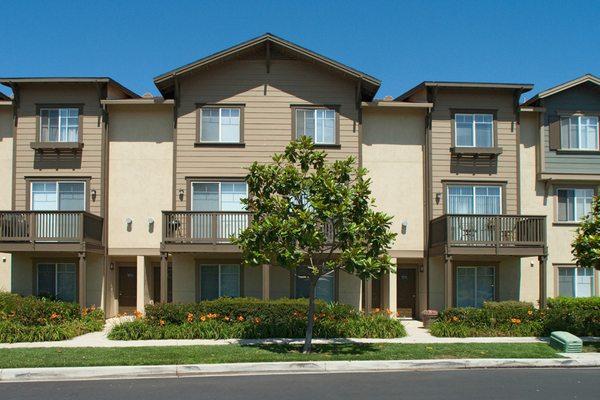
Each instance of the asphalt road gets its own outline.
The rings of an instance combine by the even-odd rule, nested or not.
[[[351,374],[311,374],[211,377],[167,379],[111,380],[61,382],[0,383],[0,400],[23,399],[48,400],[83,399],[88,400],[105,399],[116,400],[120,399],[165,400],[204,399],[242,400],[325,399],[364,400],[369,399],[442,399],[446,400],[485,399],[525,399],[529,400],[576,399],[600,399],[600,369],[503,369],[499,370],[473,370],[418,372],[390,372]]]

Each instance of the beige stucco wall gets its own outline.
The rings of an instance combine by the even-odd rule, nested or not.
[[[173,147],[172,135],[173,131],[172,107],[165,105],[137,106],[110,106],[109,145],[109,231],[108,238],[109,254],[123,254],[130,250],[132,255],[142,255],[158,254],[162,235],[162,211],[172,209]],[[133,221],[129,231],[125,222],[128,217]],[[153,227],[149,227],[148,218],[154,219]]]
[[[372,180],[372,192],[376,202],[377,209],[393,216],[392,230],[398,234],[391,251],[413,251],[422,252],[424,239],[423,230],[424,209],[423,204],[423,151],[425,127],[425,111],[408,109],[379,110],[364,108],[363,123],[362,164],[367,169]],[[407,221],[407,230],[402,232],[402,221]]]
[[[13,158],[13,138],[12,107],[0,106],[0,200],[0,210],[12,210],[12,180]],[[0,291],[11,291],[11,254],[0,253]]]
[[[172,275],[173,283],[173,302],[178,303],[184,303],[195,302],[196,298],[196,263],[192,254],[173,254],[173,270]]]
[[[429,308],[435,310],[442,310],[445,306],[445,276],[444,271],[445,265],[442,257],[430,257],[429,262]]]
[[[341,303],[348,304],[360,310],[362,303],[362,282],[359,278],[344,271],[340,271],[338,275],[339,280],[338,285],[338,301]]]
[[[269,276],[269,293],[271,299],[285,298],[290,297],[290,289],[291,285],[290,278],[290,272],[286,269],[279,266],[271,266]]]

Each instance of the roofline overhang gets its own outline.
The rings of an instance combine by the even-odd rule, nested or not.
[[[331,59],[288,41],[272,34],[267,33],[262,35],[195,61],[157,76],[154,79],[154,83],[164,96],[165,92],[163,89],[171,86],[177,76],[181,76],[186,74],[197,68],[208,65],[236,53],[260,44],[270,42],[282,46],[299,54],[329,66],[355,78],[373,87],[373,97],[381,85],[381,81],[372,76]]]
[[[559,84],[537,94],[520,105],[525,106],[529,106],[535,104],[539,100],[548,97],[586,82],[591,82],[596,84],[600,86],[600,78],[592,74],[589,73],[569,81]]]
[[[384,100],[376,100],[369,102],[362,102],[360,107],[375,109],[373,108],[382,109],[396,109],[403,108],[401,109],[410,108],[416,108],[429,109],[433,107],[433,103],[424,103],[408,102],[404,102]]]
[[[9,78],[0,78],[0,84],[11,88],[13,84],[30,83],[80,83],[84,84],[89,83],[105,83],[114,86],[132,98],[139,98],[139,95],[113,79],[108,77],[13,77]]]
[[[397,97],[394,101],[404,101],[419,90],[430,87],[453,88],[476,89],[507,90],[520,90],[523,94],[533,89],[534,85],[529,83],[508,83],[486,82],[463,82],[441,81],[424,81]]]
[[[101,104],[110,105],[174,105],[174,99],[150,98],[151,99],[145,98],[136,98],[134,99],[111,99],[101,100]]]

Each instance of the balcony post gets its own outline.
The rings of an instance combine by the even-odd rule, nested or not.
[[[265,300],[269,300],[270,298],[270,265],[266,264],[261,265],[262,272],[262,299]]]
[[[168,254],[163,252],[161,253],[160,272],[160,303],[168,303],[168,267],[167,258]]]
[[[453,305],[453,260],[452,256],[445,255],[444,273],[445,277],[444,281],[445,283],[444,287],[445,301],[445,308],[451,308]]]
[[[81,308],[86,308],[86,254],[87,253],[83,252],[78,253],[79,258],[78,273],[78,301]]]
[[[540,308],[546,308],[547,298],[547,255],[545,251],[545,254],[538,257],[539,265],[539,304]]]

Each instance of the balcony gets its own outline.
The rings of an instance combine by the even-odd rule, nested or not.
[[[544,255],[546,242],[546,223],[545,216],[503,215],[487,215],[447,214],[434,219],[430,223],[430,250],[432,255],[439,254],[505,255],[522,256],[529,256]]]
[[[188,253],[201,252],[240,252],[239,248],[231,243],[230,238],[236,236],[242,231],[247,228],[251,217],[250,213],[243,211],[163,211],[163,237],[161,250],[165,252],[184,252]]]
[[[83,211],[0,211],[0,251],[5,252],[33,251],[84,252],[88,251],[97,252],[103,252],[103,218]]]

